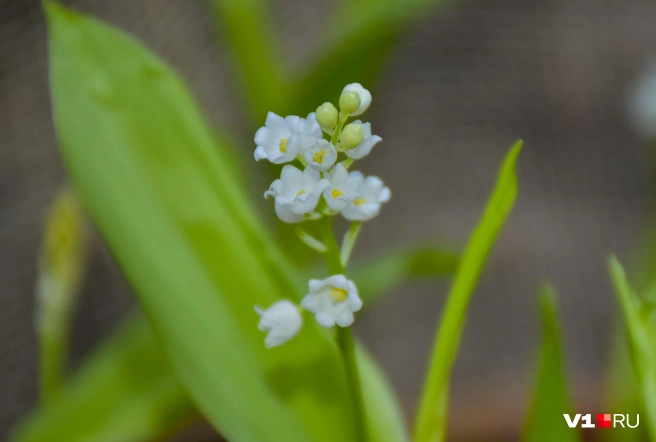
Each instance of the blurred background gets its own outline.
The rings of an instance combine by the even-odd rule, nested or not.
[[[416,23],[393,51],[376,83],[369,85],[375,98],[367,118],[384,141],[362,164],[362,170],[383,177],[394,196],[379,218],[363,228],[356,258],[372,256],[389,246],[409,242],[439,241],[459,251],[482,210],[505,150],[517,137],[526,140],[520,163],[520,198],[494,250],[471,308],[452,387],[452,440],[481,439],[492,432],[504,440],[516,440],[530,393],[539,335],[536,288],[541,279],[551,279],[559,294],[571,382],[579,412],[600,412],[602,384],[616,308],[605,266],[605,257],[611,250],[628,259],[639,244],[642,230],[652,220],[646,168],[652,159],[643,141],[634,134],[627,118],[627,96],[635,80],[656,57],[656,3],[652,0],[469,0],[456,2]],[[46,27],[39,3],[34,0],[0,0],[0,440],[37,399],[37,347],[33,326],[36,263],[46,207],[66,180],[54,137],[48,92]],[[170,0],[83,0],[62,2],[107,21],[135,35],[183,75],[212,122],[236,130],[246,173],[264,175],[266,167],[252,162],[252,130],[235,87],[222,44],[205,3]],[[389,374],[409,417],[413,414],[437,320],[449,285],[445,282],[406,285],[357,319],[356,330]],[[93,236],[89,267],[73,330],[73,364],[78,362],[136,304],[128,287],[97,236]],[[274,0],[271,4],[283,48],[293,66],[301,64],[319,45],[318,32],[333,1]],[[186,441],[212,440],[209,429],[183,435]],[[263,179],[251,191],[257,205],[266,183]]]

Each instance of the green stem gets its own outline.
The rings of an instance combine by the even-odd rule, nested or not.
[[[366,442],[368,441],[364,401],[356,358],[354,341],[351,331],[349,327],[337,327],[337,336],[338,344],[344,363],[348,387],[351,394],[351,399],[354,412],[355,428],[358,442]],[[340,255],[340,251],[334,236],[330,217],[324,217],[321,221],[321,232],[327,249],[326,256],[327,265],[331,274],[343,274],[345,270]]]
[[[355,413],[355,420],[357,441],[364,442],[368,440],[365,409],[364,401],[359,373],[356,358],[354,341],[350,327],[337,327],[337,338],[340,350],[341,351],[345,367],[348,387],[351,393],[351,397]]]
[[[349,230],[345,236],[343,242],[340,258],[343,267],[346,267],[348,263],[360,230],[361,224],[359,221],[352,222]]]
[[[336,145],[344,125],[348,119],[349,115],[341,112],[340,111],[338,123],[332,136],[331,137],[331,144]]]

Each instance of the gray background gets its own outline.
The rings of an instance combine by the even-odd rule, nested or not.
[[[393,190],[393,200],[363,232],[358,255],[367,256],[404,241],[440,238],[458,248],[463,245],[486,200],[502,157],[513,140],[521,136],[527,144],[520,161],[520,199],[496,247],[473,302],[455,373],[452,422],[454,434],[463,438],[489,437],[479,428],[495,426],[503,432],[520,422],[526,402],[538,329],[535,286],[548,277],[559,290],[570,370],[579,408],[596,407],[616,307],[605,270],[605,254],[614,250],[627,259],[649,217],[646,172],[647,151],[626,122],[626,93],[636,75],[656,54],[656,3],[652,0],[469,0],[444,13],[423,19],[395,50],[374,90],[374,103],[368,117],[384,141],[362,165],[363,171],[380,175]],[[45,24],[37,1],[0,0],[0,439],[36,399],[37,354],[32,322],[35,264],[44,209],[65,179],[54,140],[47,85]],[[238,111],[241,107],[205,3],[164,0],[66,1],[65,3],[118,25],[141,39],[185,76],[212,121],[237,128],[248,146],[244,159],[250,160],[250,134]],[[410,284],[358,319],[357,330],[387,370],[410,415],[413,410],[447,284]],[[74,362],[84,355],[134,303],[128,288],[96,237],[89,263],[90,271],[74,327]],[[292,63],[301,63],[319,44],[315,34],[332,2],[277,0],[273,6],[281,37]],[[477,425],[466,421],[477,414]]]

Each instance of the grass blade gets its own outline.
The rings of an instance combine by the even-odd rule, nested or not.
[[[499,174],[496,185],[481,220],[472,234],[460,261],[436,337],[427,378],[422,395],[415,428],[415,437],[417,442],[442,442],[445,436],[447,420],[449,379],[452,368],[456,358],[469,302],[491,249],[513,206],[518,190],[516,171],[516,162],[523,143],[518,140],[510,150],[505,159]]]
[[[570,429],[564,424],[563,413],[572,414],[574,409],[571,402],[563,357],[562,344],[555,292],[551,286],[545,285],[541,290],[542,346],[539,360],[538,373],[533,399],[523,439],[524,442],[581,442],[581,437],[577,430]]]
[[[629,283],[624,269],[615,256],[610,256],[608,263],[609,270],[623,315],[633,368],[637,379],[643,403],[643,409],[646,414],[648,432],[652,441],[656,441],[656,330],[653,314],[653,307],[643,303],[633,290]]]

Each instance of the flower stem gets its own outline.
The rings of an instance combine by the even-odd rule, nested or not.
[[[350,327],[337,327],[337,338],[340,350],[341,351],[345,367],[348,387],[350,391],[354,409],[357,440],[364,442],[368,441],[367,433],[365,407],[360,378],[356,358],[354,341]]]
[[[338,123],[333,134],[332,133],[331,140],[330,140],[333,145],[337,145],[338,140],[345,123],[348,119],[349,115],[341,112],[340,111]]]
[[[349,327],[337,327],[337,336],[338,344],[344,364],[348,387],[350,391],[352,404],[354,412],[355,429],[358,442],[368,442],[366,420],[366,415],[359,373],[356,357],[353,337]],[[341,258],[339,248],[334,236],[330,217],[324,217],[321,221],[321,232],[327,249],[326,258],[330,274],[343,274],[345,270]]]

